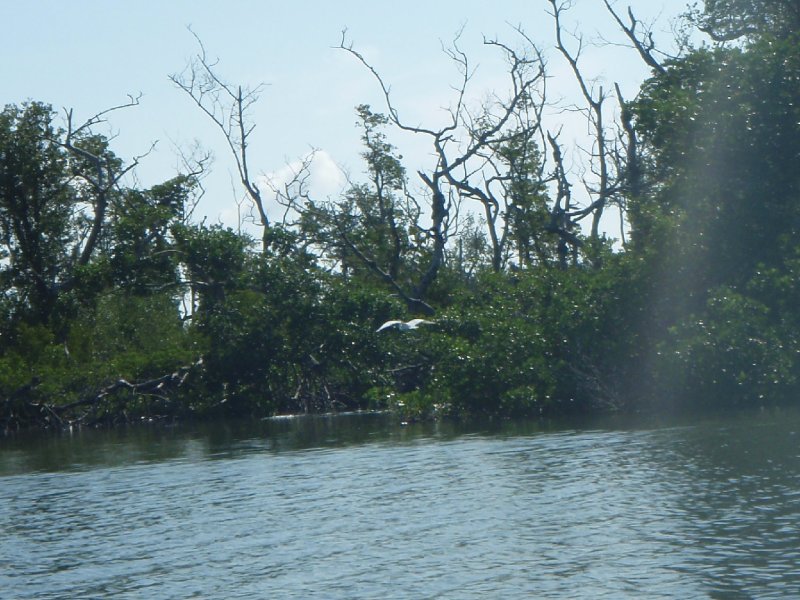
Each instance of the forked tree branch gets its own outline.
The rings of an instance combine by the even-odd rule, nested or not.
[[[90,170],[81,170],[76,174],[88,183],[94,195],[93,204],[93,214],[88,234],[82,241],[83,248],[73,253],[78,256],[77,264],[86,266],[91,258],[100,236],[109,202],[111,193],[125,176],[138,166],[139,162],[155,148],[156,142],[145,152],[134,157],[130,163],[124,167],[109,157],[94,153],[81,143],[81,139],[91,135],[91,128],[106,121],[106,116],[110,113],[139,105],[140,96],[129,96],[129,102],[106,109],[97,113],[78,126],[73,123],[73,109],[64,109],[66,117],[67,129],[63,142],[59,142],[70,154],[83,160],[90,166]],[[66,282],[61,287],[71,287],[72,283]]]
[[[189,62],[182,73],[169,75],[169,79],[179,88],[184,91],[218,128],[222,133],[234,159],[241,182],[258,213],[259,224],[262,228],[262,246],[265,251],[269,244],[269,229],[271,224],[260,188],[251,175],[248,149],[249,139],[255,128],[255,124],[249,124],[249,110],[257,102],[264,87],[263,83],[253,88],[230,84],[222,80],[216,71],[217,61],[211,61],[199,36],[189,29],[198,44],[200,50]]]
[[[645,63],[655,71],[660,74],[664,74],[666,71],[662,64],[655,58],[654,53],[656,47],[652,31],[646,28],[642,38],[638,37],[636,30],[641,23],[634,15],[631,6],[627,10],[629,21],[627,25],[612,6],[609,0],[603,0],[608,11],[631,42]]]

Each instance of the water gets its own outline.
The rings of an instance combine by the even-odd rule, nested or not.
[[[402,426],[382,416],[303,419],[168,429],[159,428],[0,440],[0,598],[456,598],[800,598],[800,412],[782,411],[670,424],[613,422],[546,426],[534,423]]]

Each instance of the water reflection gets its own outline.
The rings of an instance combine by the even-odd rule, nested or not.
[[[157,427],[4,440],[0,452],[0,588],[15,598],[107,597],[464,598],[493,597],[677,598],[800,597],[800,487],[799,412],[785,411],[666,423],[612,419],[587,423],[430,423],[401,426],[389,416],[325,417],[171,428]]]
[[[563,422],[516,421],[430,422],[405,423],[390,414],[365,412],[340,415],[304,415],[252,421],[229,421],[180,425],[146,424],[112,430],[81,430],[51,434],[21,434],[0,440],[0,475],[41,471],[78,470],[185,459],[191,461],[209,459],[228,459],[255,452],[285,452],[354,446],[375,443],[388,444],[427,440],[446,440],[465,435],[483,435],[503,438],[561,429]]]

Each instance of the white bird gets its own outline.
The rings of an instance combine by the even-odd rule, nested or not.
[[[435,323],[424,319],[417,318],[406,322],[398,320],[390,320],[381,325],[375,332],[379,332],[394,327],[401,331],[405,331],[417,329],[421,325],[427,325]]]

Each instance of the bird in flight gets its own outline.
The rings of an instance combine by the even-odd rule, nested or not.
[[[418,318],[405,322],[398,320],[390,320],[382,324],[375,332],[380,332],[392,328],[396,328],[401,331],[405,331],[417,329],[421,325],[427,325],[432,324],[435,322],[423,319]]]

